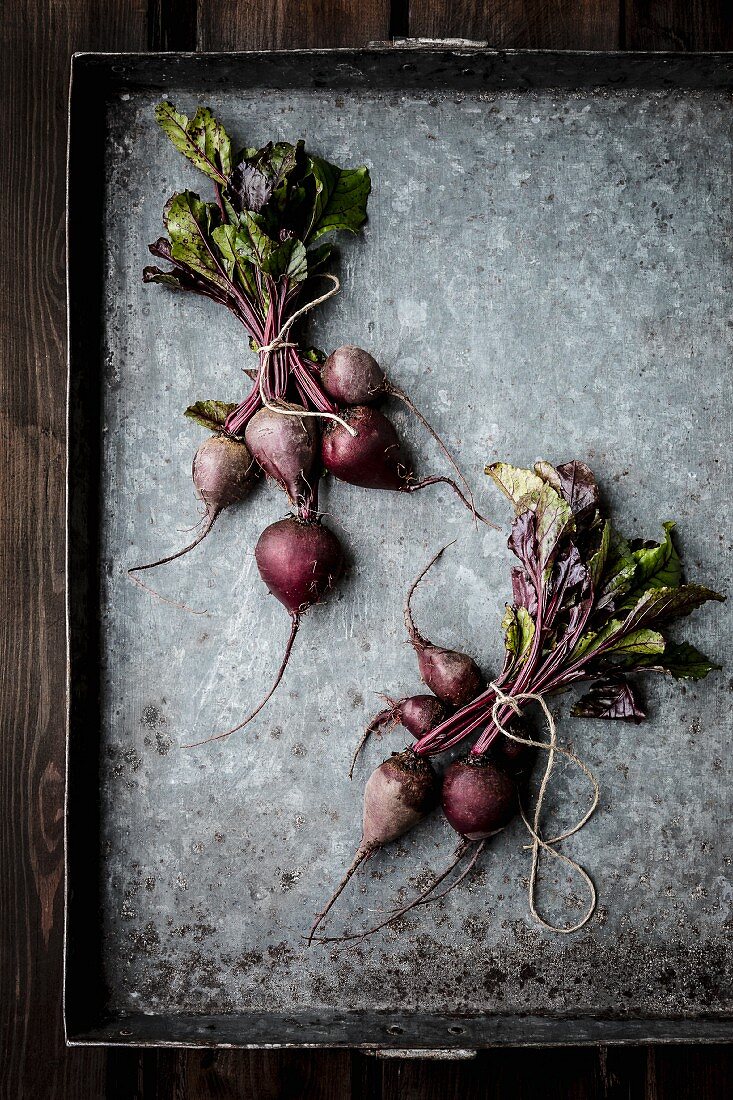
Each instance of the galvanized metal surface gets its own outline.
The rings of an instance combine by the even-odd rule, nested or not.
[[[242,330],[214,304],[140,284],[148,243],[160,234],[162,204],[173,191],[207,184],[168,144],[151,119],[161,92],[186,111],[202,100],[198,83],[154,89],[122,86],[108,98],[104,216],[104,346],[101,361],[76,367],[103,373],[101,499],[101,959],[109,1014],[154,1014],[172,1019],[198,1014],[239,1014],[244,1028],[266,1014],[276,1041],[306,1042],[334,1014],[329,1043],[343,1041],[337,1020],[352,1012],[361,1041],[374,1042],[377,1018],[517,1017],[538,1017],[545,1039],[584,1037],[572,1019],[721,1021],[731,1015],[730,672],[686,688],[659,678],[644,685],[650,718],[641,727],[568,719],[569,701],[558,700],[559,732],[597,773],[603,791],[600,813],[566,849],[592,872],[601,898],[594,921],[574,937],[557,937],[535,926],[527,911],[528,856],[519,822],[497,837],[470,883],[363,944],[305,948],[303,934],[359,842],[360,790],[372,764],[403,743],[399,731],[372,745],[353,784],[346,777],[352,746],[379,702],[373,693],[408,694],[420,686],[402,623],[402,599],[412,577],[439,544],[459,540],[415,600],[419,624],[432,639],[472,652],[490,676],[501,661],[500,619],[508,591],[507,535],[472,529],[468,515],[440,489],[408,498],[325,483],[321,501],[348,547],[351,567],[337,597],[306,616],[285,683],[255,725],[229,742],[186,751],[181,744],[230,727],[267,688],[287,637],[288,618],[259,582],[251,550],[262,527],[287,511],[282,496],[263,484],[244,505],[224,515],[199,551],[149,577],[162,593],[207,612],[196,617],[152,600],[129,583],[125,569],[175,547],[197,518],[189,462],[202,434],[180,414],[194,398],[234,400],[245,390],[241,367],[253,365]],[[443,76],[410,89],[371,78],[337,87],[256,87],[210,74],[205,99],[242,144],[304,137],[309,148],[342,164],[368,163],[374,184],[365,234],[341,243],[342,293],[311,318],[310,338],[325,349],[350,341],[369,347],[459,453],[484,511],[506,525],[506,508],[481,474],[485,461],[583,458],[593,466],[621,527],[631,536],[656,537],[662,520],[674,518],[690,576],[730,591],[731,124],[729,90],[454,88]],[[428,882],[453,853],[455,837],[438,815],[403,842],[373,859],[342,898],[328,929],[361,928]],[[683,627],[688,638],[731,667],[730,611],[704,611]],[[548,867],[540,897],[555,918],[576,917],[584,903],[575,883]],[[391,409],[421,471],[442,473],[443,461],[409,416]],[[560,767],[552,820],[560,825],[582,807],[585,790]],[[444,1027],[423,1045],[466,1047],[465,1033]],[[310,1026],[278,1029],[277,1015],[312,1017]]]

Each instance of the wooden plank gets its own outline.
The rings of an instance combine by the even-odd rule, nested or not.
[[[488,3],[483,0],[412,0],[409,9],[410,36],[441,38],[462,37],[486,42],[497,48],[587,49],[592,50],[616,49],[619,45],[620,23],[620,9],[618,0],[584,0],[583,4],[574,0],[506,0],[500,3]]]
[[[389,0],[308,0],[281,0],[257,3],[242,3],[237,0],[206,0],[199,8],[199,48],[205,50],[229,50],[363,46],[373,40],[384,40],[389,36],[390,14]]]
[[[0,775],[0,869],[0,923],[2,943],[0,969],[0,1095],[16,1098],[102,1096],[105,1054],[95,1051],[64,1051],[61,1010],[63,878],[64,700],[65,694],[64,541],[65,347],[64,231],[66,112],[70,52],[82,49],[132,49],[145,47],[147,11],[143,0],[67,0],[62,4],[39,0],[5,4],[0,24],[2,100],[12,121],[0,167],[0,188],[5,208],[0,231],[3,342],[0,381],[0,445],[4,458],[0,544],[0,657],[2,664]]]
[[[723,51],[733,49],[733,4],[727,0],[632,0],[625,0],[623,47],[632,50],[672,50]]]

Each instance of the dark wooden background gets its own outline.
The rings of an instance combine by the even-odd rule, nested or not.
[[[392,36],[469,37],[500,47],[678,50],[733,50],[733,0],[397,0],[190,0],[5,0],[0,6],[0,76],[5,132],[0,160],[0,298],[2,313],[0,533],[0,660],[2,665],[0,765],[0,1087],[4,1098],[133,1098],[179,1100],[186,1098],[404,1098],[408,1100],[540,1097],[544,1100],[686,1100],[722,1100],[733,1095],[733,1048],[696,1046],[492,1051],[469,1063],[390,1062],[347,1052],[237,1052],[65,1050],[61,1019],[64,719],[64,453],[65,440],[64,171],[69,56],[76,50],[226,50],[305,46],[356,46]]]

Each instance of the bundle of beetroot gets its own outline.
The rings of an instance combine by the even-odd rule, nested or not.
[[[669,623],[722,596],[704,585],[683,582],[682,562],[670,535],[675,524],[665,522],[662,542],[627,541],[613,528],[603,510],[594,474],[577,460],[556,467],[541,461],[530,471],[498,462],[486,470],[515,508],[508,546],[519,562],[511,570],[512,599],[502,623],[505,654],[502,671],[487,686],[471,657],[431,644],[415,628],[409,603],[415,588],[442,550],[419,576],[408,596],[405,615],[410,640],[417,654],[421,678],[433,694],[392,701],[369,726],[367,734],[387,724],[400,722],[417,740],[372,772],[365,789],[362,839],[351,867],[311,929],[311,939],[357,867],[425,818],[439,804],[461,841],[452,862],[418,898],[394,911],[376,927],[355,935],[369,935],[417,905],[442,896],[464,878],[490,838],[519,812],[531,835],[530,908],[542,925],[560,932],[576,931],[591,917],[596,891],[585,870],[555,847],[585,824],[598,802],[598,786],[588,768],[558,742],[547,698],[584,682],[590,686],[572,706],[572,715],[639,722],[646,716],[630,674],[665,671],[677,679],[699,680],[718,667],[689,643],[669,640],[664,633]],[[534,906],[540,851],[556,857],[582,877],[591,895],[588,909],[580,922],[559,927],[544,920]],[[559,753],[581,769],[594,789],[591,806],[573,828],[551,838],[542,834],[541,809],[555,759]],[[547,752],[547,761],[532,813],[525,811],[527,773],[539,748]],[[550,731],[548,741],[530,737],[523,711],[533,704],[539,704]],[[441,779],[429,760],[464,741],[471,742],[468,751],[448,765]],[[435,889],[462,860],[462,873],[441,895]]]
[[[157,122],[172,142],[213,184],[213,199],[207,202],[189,190],[171,196],[164,209],[167,234],[150,246],[151,253],[171,266],[145,268],[144,281],[202,295],[227,308],[241,322],[259,359],[258,369],[244,372],[252,379],[249,391],[239,402],[196,401],[184,413],[214,433],[195,451],[192,480],[206,510],[197,537],[186,547],[159,560],[130,570],[131,576],[179,558],[204,540],[221,511],[244,499],[260,470],[282,488],[295,511],[265,529],[254,549],[258,570],[269,591],[286,607],[292,621],[283,664],[267,697],[237,729],[253,718],[274,691],[282,677],[303,612],[326,596],[342,574],[343,552],[337,536],[320,521],[317,484],[324,471],[351,485],[410,493],[437,483],[447,483],[476,517],[470,490],[444,444],[404,393],[391,384],[371,354],[348,344],[327,356],[301,343],[294,330],[305,313],[337,292],[339,279],[325,271],[333,249],[320,238],[337,231],[357,232],[365,222],[370,180],[367,168],[342,169],[306,152],[303,143],[278,142],[235,152],[222,124],[204,107],[191,120],[163,101],[155,110]],[[404,402],[433,436],[465,485],[466,494],[446,476],[415,477],[403,452],[395,426],[376,404],[389,394]],[[326,292],[316,282],[325,278],[331,285]]]

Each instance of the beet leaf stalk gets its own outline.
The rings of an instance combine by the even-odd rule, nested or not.
[[[700,680],[719,667],[689,643],[669,640],[664,633],[669,623],[689,614],[706,602],[724,600],[724,596],[698,583],[684,583],[681,559],[672,539],[673,522],[664,523],[662,542],[627,541],[612,527],[603,510],[595,477],[587,465],[576,460],[556,467],[539,461],[531,471],[497,462],[486,470],[512,503],[516,512],[507,546],[520,562],[511,571],[513,602],[507,605],[504,620],[505,665],[494,683],[506,697],[530,693],[547,696],[585,681],[591,688],[572,706],[572,715],[639,722],[646,716],[629,674],[653,671],[668,672],[678,679]],[[433,755],[471,736],[473,755],[485,755],[500,731],[491,714],[497,697],[493,684],[423,737],[413,748],[419,754]],[[512,717],[511,706],[496,712],[501,723]]]
[[[191,120],[164,101],[155,108],[156,120],[173,145],[205,175],[214,187],[211,202],[188,190],[172,195],[163,211],[167,235],[150,245],[151,254],[170,265],[165,269],[149,266],[143,280],[202,295],[226,307],[244,327],[254,350],[260,351],[260,363],[248,395],[232,407],[216,406],[218,428],[235,437],[243,436],[248,423],[263,406],[289,415],[337,417],[337,409],[319,381],[320,357],[304,348],[286,331],[305,303],[328,296],[309,289],[310,282],[325,272],[333,247],[320,239],[336,230],[357,233],[366,220],[366,207],[371,185],[367,167],[344,169],[305,152],[304,143],[271,142],[259,149],[245,148],[236,153],[224,128],[208,109],[200,106]],[[211,428],[211,407],[217,403],[196,403],[186,413]],[[307,511],[309,500],[295,501]]]

